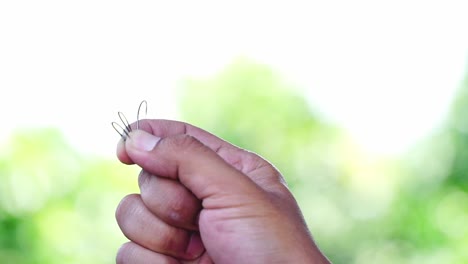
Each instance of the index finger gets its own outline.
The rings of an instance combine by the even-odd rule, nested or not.
[[[243,173],[250,174],[260,168],[268,167],[270,164],[262,158],[253,153],[240,148],[202,129],[184,122],[159,119],[145,119],[140,121],[138,128],[158,137],[162,138],[170,136],[185,134],[192,136],[214,151],[228,163]],[[120,161],[126,164],[132,164],[134,163],[128,155],[126,151],[124,142],[121,140],[118,145],[117,150],[117,155]],[[131,124],[132,129],[136,129],[136,122]]]

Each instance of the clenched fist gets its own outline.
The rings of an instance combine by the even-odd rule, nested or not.
[[[121,140],[117,148],[117,155],[120,161],[126,164],[136,164],[142,168],[139,178],[140,194],[132,194],[125,197],[117,208],[116,217],[121,230],[130,241],[122,246],[117,255],[117,263],[198,263],[203,264],[214,263],[218,264],[239,263],[329,263],[316,246],[308,230],[296,201],[287,187],[281,175],[271,164],[255,154],[234,146],[207,132],[185,123],[165,120],[142,120],[139,130],[134,130],[125,141]]]

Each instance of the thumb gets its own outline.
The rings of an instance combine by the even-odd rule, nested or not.
[[[178,180],[198,198],[202,200],[219,196],[250,193],[254,192],[258,192],[258,188],[254,182],[244,174],[237,170],[220,157],[217,153],[192,136],[185,134],[176,135],[160,138],[141,130],[137,130],[130,133],[129,137],[125,143],[125,147],[127,154],[132,161],[143,169],[151,174]]]

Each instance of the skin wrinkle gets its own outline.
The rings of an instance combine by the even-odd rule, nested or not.
[[[124,216],[129,215],[140,215],[141,209],[132,205],[133,202],[138,195],[136,194],[132,194],[125,196],[118,208],[118,213],[116,217],[118,219],[118,223],[122,228],[122,230],[130,230],[128,229],[136,230],[132,228],[137,228],[136,232],[144,232],[144,225],[138,224],[142,222],[139,218],[136,226],[133,222],[132,224],[132,218],[126,217]],[[129,235],[129,232],[123,232],[126,237],[131,240],[131,235]],[[122,219],[124,220],[119,220]]]
[[[224,208],[220,209],[220,208],[205,209],[204,214],[209,214],[211,213],[216,215],[216,221],[212,221],[212,224],[216,224],[218,221],[224,224],[229,221],[234,221],[242,219],[242,220],[249,219],[270,219],[271,217],[276,215],[274,210],[266,208],[263,208],[259,210],[251,210],[246,213],[243,212],[240,216],[237,212],[242,212],[243,208],[251,206],[245,202],[243,205],[239,206]],[[223,229],[218,231],[224,231]]]
[[[200,210],[201,204],[198,199],[194,196],[192,192],[182,185],[177,184],[177,181],[170,179],[159,178],[147,173],[141,173],[142,177],[141,182],[145,182],[140,188],[142,195],[142,200],[151,211],[167,222],[189,230],[198,230],[198,229],[195,223],[195,217],[197,210]],[[172,193],[167,193],[168,188],[172,190]],[[153,196],[159,199],[152,199]]]
[[[199,192],[204,194],[200,197],[197,197],[202,200],[217,195],[223,195],[232,191],[225,189],[220,189],[217,185],[209,184],[208,184],[204,186],[204,190],[203,190]],[[185,181],[193,179],[198,179],[202,177],[203,176],[196,172],[189,170],[184,170],[186,169],[190,169],[189,167],[181,166],[179,172],[180,173],[186,176],[184,177]],[[239,172],[236,170],[231,166],[227,167],[226,165],[226,168],[232,169],[234,174]],[[247,181],[251,181],[251,179],[246,177],[242,177],[249,180]],[[203,164],[199,165],[203,167]],[[188,184],[188,181],[184,183]],[[184,184],[183,180],[182,183]],[[241,176],[243,175],[238,175]]]
[[[116,257],[116,264],[122,264],[130,262],[127,260],[131,259],[134,252],[134,251],[131,245],[131,242],[128,242],[124,244],[119,248],[118,253]]]
[[[134,214],[138,212],[138,208],[133,207],[132,204],[132,200],[134,200],[136,195],[138,194],[131,194],[124,197],[119,204],[116,211],[116,218],[119,219],[123,219],[121,218],[125,219],[119,223],[123,226],[126,226],[128,222],[126,217],[121,217],[127,214]]]
[[[285,182],[282,176],[278,173],[270,168],[271,164],[267,163],[260,157],[256,154],[242,149],[237,149],[233,150],[226,147],[221,147],[218,153],[224,160],[230,164],[235,168],[253,179],[256,183],[263,182],[270,184],[269,182],[273,183],[278,180],[283,183]],[[262,174],[254,172],[261,171],[266,169],[266,172]],[[265,175],[273,175],[270,177],[265,177]],[[220,151],[224,149],[226,151]],[[259,185],[263,186],[262,184]]]
[[[155,231],[158,236],[167,238],[168,239],[156,240],[149,239],[145,242],[149,245],[140,245],[151,250],[159,248],[169,249],[165,253],[173,255],[177,252],[181,252],[179,246],[181,241],[187,240],[187,234],[183,230],[176,228],[161,228],[161,225],[166,225],[161,222],[148,221],[149,217],[143,217],[151,214],[151,212],[144,210],[146,207],[140,205],[144,204],[137,194],[132,194],[123,199],[122,203],[123,205],[119,211],[119,216],[116,218],[125,220],[118,221],[124,230],[129,230],[123,234],[129,239],[132,240],[135,233],[141,233],[148,234],[149,229]],[[136,223],[131,221],[135,218]],[[128,215],[132,217],[122,217]]]
[[[231,208],[250,207],[256,208],[256,204],[262,204],[261,201],[265,198],[263,192],[258,192],[258,188],[257,190],[244,191],[241,197],[237,194],[226,194],[222,196],[213,197],[209,199],[203,199],[202,204],[204,209],[227,209]],[[222,199],[223,203],[223,206],[217,206],[218,202],[217,199]]]
[[[138,178],[138,184],[141,190],[142,186],[143,186],[149,182],[150,180],[151,175],[147,172],[145,170],[141,170]]]

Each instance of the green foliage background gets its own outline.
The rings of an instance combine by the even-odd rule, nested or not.
[[[316,241],[333,263],[468,263],[468,158],[468,119],[464,116],[468,111],[468,80],[463,83],[446,123],[429,138],[416,144],[412,150],[399,158],[374,157],[358,149],[344,131],[320,117],[292,87],[267,66],[241,58],[216,76],[205,80],[187,80],[183,82],[180,106],[183,119],[210,131],[235,144],[258,153],[268,159],[280,169],[297,199]],[[121,198],[128,193],[138,191],[136,180],[137,168],[121,165],[115,160],[104,160],[82,156],[68,145],[56,129],[38,129],[18,132],[0,149],[0,263],[113,263],[116,250],[126,240],[120,233],[114,219],[114,211]]]

